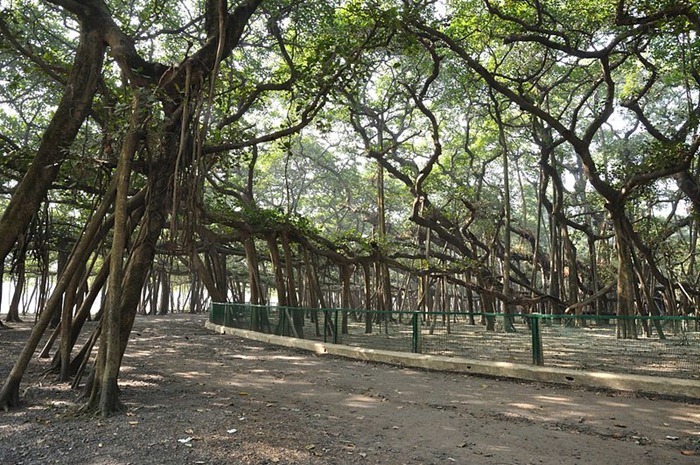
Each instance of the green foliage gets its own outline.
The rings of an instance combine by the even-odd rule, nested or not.
[[[467,241],[458,229],[466,224],[477,239],[498,249],[504,230],[503,153],[510,163],[512,222],[534,235],[539,224],[542,248],[548,248],[553,219],[545,216],[539,222],[542,154],[564,186],[562,215],[605,235],[611,230],[602,214],[606,201],[584,178],[596,174],[615,193],[632,180],[647,176],[624,201],[635,225],[643,225],[642,240],[659,246],[653,251],[678,263],[675,250],[688,250],[689,242],[679,232],[666,246],[656,241],[665,234],[660,218],[674,190],[673,184],[653,177],[697,154],[689,154],[697,128],[699,40],[692,15],[671,13],[678,2],[639,0],[624,3],[629,24],[618,18],[617,2],[579,1],[454,0],[443,2],[401,2],[388,0],[306,1],[266,0],[244,32],[243,42],[218,66],[218,76],[192,77],[203,91],[186,109],[192,120],[165,136],[167,124],[158,90],[149,88],[149,117],[134,167],[133,188],[144,186],[159,143],[166,137],[185,142],[180,159],[184,167],[174,178],[181,195],[222,221],[211,228],[229,233],[242,226],[260,234],[287,228],[314,238],[327,237],[340,253],[351,255],[415,253],[415,224],[411,224],[417,177],[439,147],[441,156],[421,186],[431,203],[420,214],[450,224],[457,240]],[[64,9],[45,2],[16,1],[0,15],[14,41],[0,41],[0,136],[0,183],[8,192],[26,169],[59,100],[75,53],[78,25]],[[91,117],[81,130],[49,198],[52,215],[66,223],[84,223],[110,176],[131,116],[131,92],[112,57],[108,57]],[[208,40],[203,2],[141,1],[107,3],[115,21],[133,41],[144,59],[177,69]],[[415,265],[420,270],[469,270],[492,265],[463,257],[446,245],[455,260],[449,263],[434,258]],[[378,163],[367,155],[382,158],[388,235],[380,238],[378,230]],[[570,233],[582,256],[587,237],[578,231]],[[599,119],[611,93],[613,110],[604,125]],[[524,255],[532,252],[528,241],[514,243],[514,250]],[[549,179],[544,200],[555,202],[554,179]],[[612,259],[600,266],[604,279],[613,278]],[[580,167],[587,149],[595,166]],[[681,207],[674,213],[674,221],[687,214]],[[551,132],[552,142],[541,139],[544,130]],[[607,81],[601,77],[606,64],[611,73]]]

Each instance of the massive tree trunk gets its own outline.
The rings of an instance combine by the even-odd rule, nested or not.
[[[161,134],[161,138],[157,161],[154,161],[149,174],[146,207],[138,232],[133,242],[126,268],[117,265],[110,268],[110,281],[100,347],[93,372],[86,386],[86,392],[90,395],[85,410],[98,409],[103,417],[123,408],[118,398],[117,379],[122,360],[137,311],[142,290],[153,263],[157,242],[164,224],[175,166],[177,131],[179,120],[174,118]],[[129,131],[133,142],[138,143],[142,136],[140,123],[142,116],[138,116]],[[111,274],[115,271],[120,274],[119,280]],[[126,242],[121,242],[122,252]],[[145,110],[138,107],[138,112]]]
[[[146,115],[143,106],[144,100],[137,91],[133,99],[131,124],[121,150],[116,176],[115,223],[113,230],[112,244],[108,286],[100,345],[96,366],[95,378],[101,390],[92,392],[90,403],[98,403],[103,418],[123,408],[118,397],[117,379],[121,360],[120,338],[121,316],[120,300],[124,291],[122,284],[124,269],[124,255],[128,240],[127,205],[130,183],[131,165],[143,136],[143,126]]]
[[[207,13],[218,20],[209,25],[207,43],[170,74],[166,67],[146,62],[139,56],[132,42],[117,27],[108,15],[104,4],[96,0],[100,14],[106,14],[105,27],[109,29],[112,48],[118,63],[133,87],[148,87],[156,84],[164,91],[160,95],[166,124],[153,136],[159,143],[158,151],[149,165],[148,194],[146,211],[132,246],[128,264],[121,280],[111,277],[114,288],[120,292],[110,296],[110,314],[105,318],[104,337],[91,379],[85,389],[91,394],[86,409],[98,407],[104,417],[121,407],[117,396],[116,381],[136,313],[141,292],[154,258],[157,242],[167,214],[172,207],[166,201],[172,193],[173,181],[178,179],[177,169],[188,167],[192,161],[189,142],[199,139],[191,135],[199,129],[192,124],[196,119],[191,113],[200,100],[203,80],[190,80],[192,75],[210,76],[216,69],[219,61],[227,57],[238,43],[245,27],[261,0],[251,0],[240,5],[231,13],[227,12],[225,3],[207,2]],[[135,136],[139,134],[140,126],[132,127],[129,134]],[[121,269],[119,264],[115,264],[115,270]]]

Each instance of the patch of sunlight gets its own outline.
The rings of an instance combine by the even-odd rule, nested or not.
[[[145,357],[149,357],[154,353],[150,350],[129,350],[129,352],[124,355],[124,358]]]
[[[571,398],[556,396],[539,395],[534,398],[539,399],[544,401],[560,403],[564,403],[571,402]]]
[[[192,371],[188,372],[174,372],[173,375],[175,376],[179,376],[188,379],[192,379],[211,376],[210,375],[210,374],[206,372],[195,371]]]
[[[12,428],[12,433],[18,436],[21,436],[21,433],[25,431],[33,428],[36,427],[36,423],[28,422],[24,424],[17,424],[0,426],[0,428]]]
[[[686,412],[685,414],[681,415],[672,415],[668,417],[669,419],[686,422],[700,422],[700,413],[696,413]]]
[[[304,364],[314,364],[310,362],[304,357],[294,356],[274,355],[272,356],[268,356],[264,357],[267,359],[274,360],[282,360],[289,361],[304,362]]]
[[[529,403],[525,403],[515,402],[508,405],[518,408],[527,410],[540,409],[541,409],[541,406],[535,405]]]
[[[125,386],[134,387],[132,388],[143,387],[154,387],[158,385],[158,383],[149,381],[129,379],[128,380],[124,380],[120,381],[120,385]]]
[[[601,400],[599,403],[606,406],[624,408],[629,407],[629,404],[624,402],[617,402]]]
[[[232,356],[232,358],[236,359],[247,360],[251,360],[258,361],[261,359],[257,356],[254,356],[237,354]],[[219,355],[227,356],[225,355],[228,355],[220,351]]]
[[[488,448],[489,451],[493,451],[506,452],[510,451],[512,449],[509,447],[505,446],[489,445]]]
[[[342,402],[345,406],[356,408],[369,408],[374,407],[374,404],[378,404],[380,401],[377,399],[365,396],[357,395],[353,395],[346,400]]]

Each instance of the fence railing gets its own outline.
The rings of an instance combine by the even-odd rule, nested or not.
[[[455,312],[386,312],[362,310],[300,308],[229,303],[211,303],[210,322],[223,326],[361,347],[448,356],[456,356],[480,360],[504,361],[578,369],[633,373],[681,378],[700,379],[700,317],[691,316],[546,315],[542,314],[467,313]]]

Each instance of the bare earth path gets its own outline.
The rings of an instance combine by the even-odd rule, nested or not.
[[[24,407],[0,415],[0,464],[351,464],[650,464],[700,464],[700,404],[572,389],[370,364],[278,348],[226,335],[217,335],[203,328],[204,315],[171,315],[164,317],[138,317],[122,374],[122,398],[129,408],[128,413],[103,420],[72,415],[79,402],[75,393],[38,375],[46,362],[34,363],[23,385]],[[0,332],[0,375],[3,380],[28,333],[28,324]]]

